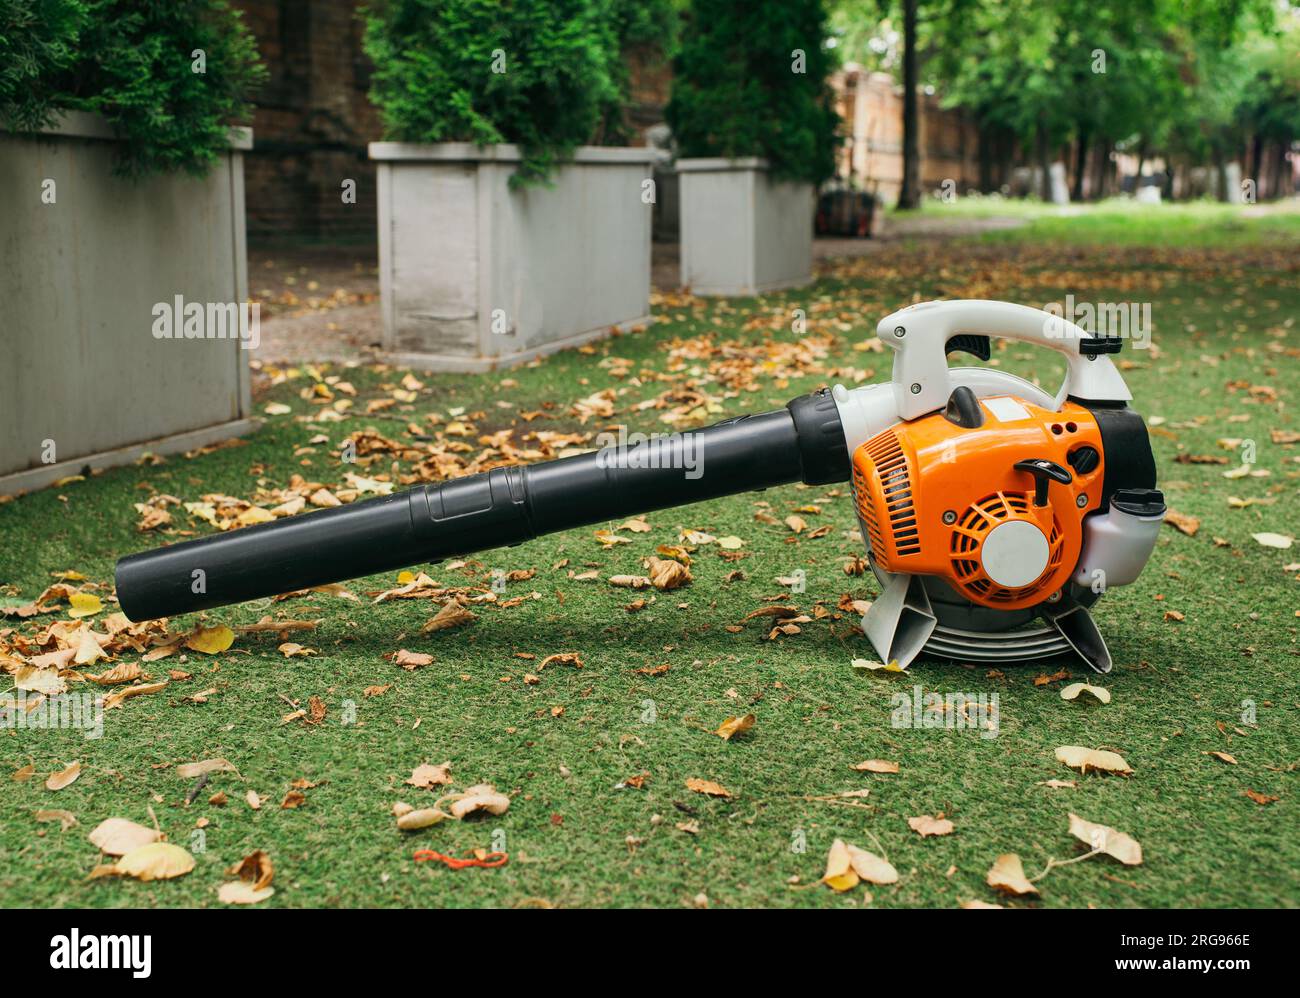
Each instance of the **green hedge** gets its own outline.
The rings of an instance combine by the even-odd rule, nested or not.
[[[578,146],[595,142],[627,142],[622,116],[627,80],[622,64],[623,49],[630,44],[646,44],[667,37],[672,5],[665,0],[651,0],[647,7],[663,16],[638,14],[639,0],[382,0],[366,9],[365,48],[375,65],[370,97],[379,109],[388,139],[412,142],[517,143],[524,156],[515,183],[540,181]]]
[[[832,175],[838,119],[827,80],[834,63],[825,45],[826,19],[821,0],[692,0],[681,46],[674,62],[673,90],[666,114],[681,157],[765,157],[775,177],[819,183]],[[802,52],[802,72],[798,72],[796,51]]]
[[[248,93],[265,78],[251,35],[225,0],[0,0],[0,126],[21,130],[38,130],[66,110],[89,111],[103,115],[123,140],[116,169],[133,177],[177,169],[202,176],[228,147],[229,125],[249,120]],[[196,50],[202,51],[202,72],[198,72]]]

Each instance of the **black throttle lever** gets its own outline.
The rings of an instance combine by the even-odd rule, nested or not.
[[[1045,459],[1025,459],[1015,463],[1013,467],[1017,470],[1026,472],[1032,475],[1035,481],[1034,507],[1045,507],[1048,503],[1048,491],[1050,482],[1054,481],[1063,484],[1069,484],[1074,479],[1071,472],[1055,462]]]

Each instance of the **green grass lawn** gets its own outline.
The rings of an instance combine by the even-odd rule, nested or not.
[[[492,570],[537,569],[501,597],[540,595],[510,607],[475,605],[472,624],[423,636],[419,628],[439,607],[429,600],[371,603],[366,594],[396,585],[393,575],[350,582],[361,603],[326,594],[209,611],[202,622],[237,627],[271,616],[319,620],[317,629],[288,636],[316,654],[286,659],[274,634],[241,634],[227,652],[145,664],[151,676],[179,668],[193,676],[106,713],[102,739],[67,730],[0,732],[0,903],[7,905],[213,905],[226,867],[259,848],[276,864],[274,905],[663,905],[846,907],[952,906],[974,899],[1026,906],[1296,905],[1300,900],[1297,568],[1300,553],[1259,546],[1253,532],[1300,535],[1295,492],[1300,446],[1273,442],[1272,431],[1300,431],[1295,317],[1300,308],[1295,225],[1168,208],[1158,232],[1137,215],[1132,239],[1110,239],[1114,221],[1052,220],[993,238],[905,248],[828,266],[812,288],[753,300],[662,300],[654,327],[506,373],[475,378],[424,376],[414,400],[366,417],[366,401],[391,397],[404,372],[357,367],[268,373],[256,403],[291,406],[240,447],[113,471],[0,504],[0,578],[9,604],[32,599],[62,570],[79,570],[107,596],[116,557],[212,528],[173,507],[173,526],[141,534],[134,504],[158,492],[186,500],[286,486],[293,474],[338,486],[349,469],[331,453],[347,433],[368,427],[405,441],[410,421],[437,433],[456,417],[474,424],[468,443],[501,430],[593,432],[613,423],[662,431],[661,409],[635,407],[669,389],[696,389],[715,401],[692,424],[769,409],[826,383],[888,376],[887,357],[860,349],[884,313],[928,297],[995,297],[1038,305],[1063,299],[1151,302],[1156,350],[1123,354],[1136,406],[1151,422],[1163,489],[1172,508],[1202,521],[1194,537],[1166,528],[1140,582],[1107,594],[1096,612],[1115,659],[1108,704],[1060,699],[1063,682],[1091,678],[1078,664],[988,668],[925,660],[908,675],[859,674],[850,660],[873,655],[840,599],[875,597],[873,580],[844,574],[845,560],[862,553],[848,488],[780,488],[647,515],[653,529],[605,551],[589,527],[428,572],[446,585],[488,587]],[[165,883],[86,878],[100,859],[85,834],[108,816],[149,823],[151,808],[167,837],[195,853],[195,871]],[[487,781],[512,797],[507,814],[400,833],[391,812],[396,801],[427,807],[438,793],[403,785],[415,765],[448,761],[456,787]],[[999,899],[984,878],[999,853],[1018,852],[1029,875],[1086,850],[1067,833],[1069,811],[1135,836],[1146,852],[1140,867],[1100,857],[1050,871],[1037,899]],[[742,558],[727,561],[712,543],[695,546],[692,583],[628,612],[638,593],[608,585],[687,528],[743,539]],[[1002,732],[891,727],[891,695],[917,686],[930,693],[998,694]],[[897,884],[837,893],[817,882],[834,838],[886,855],[900,874]],[[342,376],[359,391],[343,422],[305,422],[316,377]],[[1132,777],[1076,774],[1053,758],[1063,744],[1114,749],[1129,761]],[[827,615],[776,641],[750,613],[776,598]],[[505,868],[454,871],[411,858],[417,848],[460,855],[476,847],[508,851]],[[225,757],[239,772],[215,774],[189,805],[177,763]],[[579,423],[571,403],[612,386],[616,414]],[[941,811],[955,823],[954,834],[922,839],[906,819]],[[35,633],[63,614],[0,622],[1,644]],[[1222,477],[1242,462],[1231,438],[1255,440],[1257,477]],[[1016,346],[995,355],[1002,367],[1056,377]],[[755,727],[728,743],[711,733],[726,717],[753,712]],[[280,721],[315,695],[328,710],[320,725]],[[43,777],[78,759],[83,773],[65,790],[47,791]],[[406,672],[388,659],[399,648],[433,655],[432,665]],[[735,796],[717,800],[686,789],[691,777],[719,782]],[[545,655],[579,651],[583,666],[553,665],[525,684]],[[794,308],[809,317],[804,352],[789,352]],[[853,772],[850,765],[869,758],[897,761],[896,775]],[[793,595],[775,579],[804,569],[808,591]],[[77,826],[35,820],[40,809],[69,810]],[[279,806],[299,780],[311,781],[302,807]],[[797,536],[780,521],[804,506],[808,530]],[[1186,224],[1201,236],[1172,246],[1166,233]],[[1179,455],[1228,457],[1228,464],[1179,463]],[[865,799],[817,800],[865,787]],[[266,799],[259,811],[244,803],[248,789]],[[1064,667],[1070,680],[1034,683]],[[387,457],[362,473],[391,473]],[[29,764],[36,778],[8,779]]]

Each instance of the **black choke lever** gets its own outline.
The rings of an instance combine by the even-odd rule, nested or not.
[[[1015,463],[1013,467],[1017,470],[1026,472],[1032,475],[1035,481],[1034,507],[1043,507],[1047,505],[1049,484],[1053,481],[1063,484],[1069,484],[1073,479],[1071,472],[1055,462],[1045,459],[1025,459]]]

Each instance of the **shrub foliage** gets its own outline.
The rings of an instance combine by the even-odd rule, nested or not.
[[[831,52],[825,47],[826,19],[821,0],[692,0],[674,68],[673,89],[666,115],[681,155],[688,157],[765,157],[774,176],[818,183],[834,172],[834,145],[838,120],[827,79],[832,66]]]

